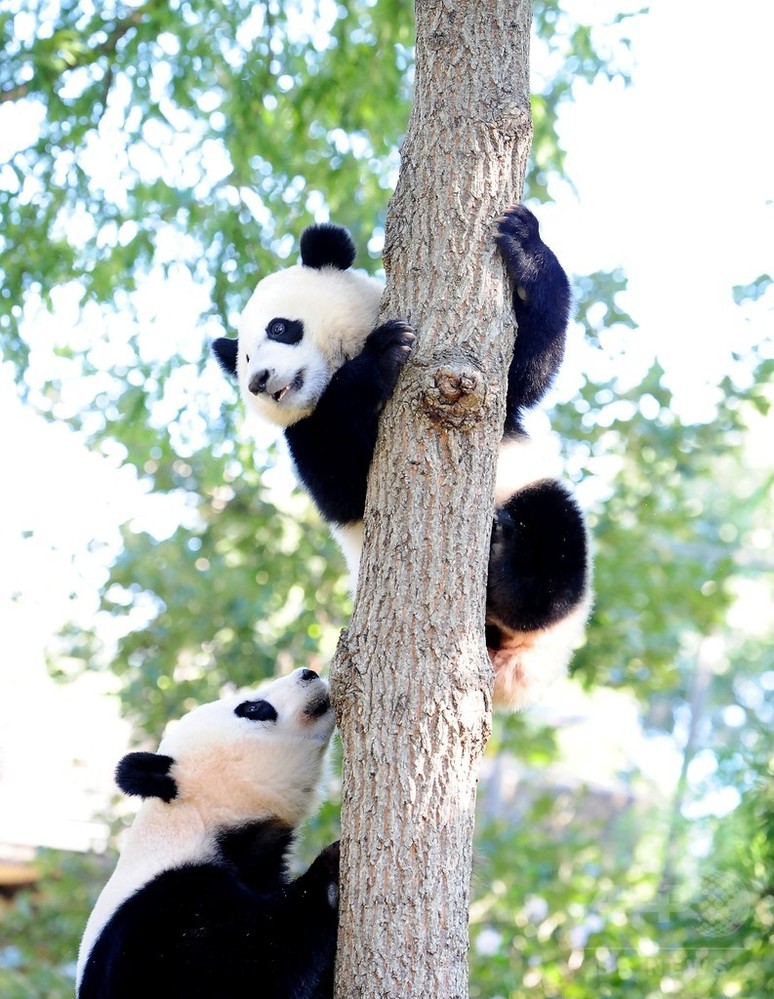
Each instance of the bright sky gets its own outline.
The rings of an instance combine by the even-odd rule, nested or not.
[[[774,272],[774,152],[770,126],[774,76],[770,42],[774,34],[774,6],[764,0],[742,0],[732,8],[715,0],[654,0],[649,14],[634,21],[634,85],[627,89],[615,84],[581,88],[579,100],[564,113],[559,136],[567,153],[567,171],[580,193],[544,211],[566,267],[577,274],[624,265],[630,282],[624,302],[641,326],[629,347],[647,355],[655,349],[681,402],[696,416],[702,414],[703,384],[717,381],[728,368],[730,351],[762,337],[761,325],[753,326],[732,300],[731,287]],[[592,10],[599,5],[590,0],[585,6]],[[766,318],[771,338],[771,313]]]
[[[583,88],[561,117],[561,143],[568,151],[567,168],[578,193],[557,189],[556,204],[540,211],[543,233],[571,273],[624,267],[630,280],[625,305],[641,327],[625,337],[626,359],[635,380],[656,351],[688,416],[708,414],[712,396],[704,390],[729,368],[731,351],[771,335],[771,299],[743,309],[734,306],[730,288],[774,271],[774,144],[772,136],[774,6],[767,0],[741,0],[731,8],[717,0],[652,0],[650,14],[632,23],[634,86],[603,83]],[[46,424],[18,403],[7,371],[0,369],[0,439],[6,472],[0,532],[0,610],[3,638],[0,680],[0,840],[73,845],[100,833],[83,821],[125,744],[126,731],[102,696],[106,681],[89,677],[74,690],[52,686],[46,675],[44,654],[58,628],[73,616],[89,619],[107,559],[119,549],[118,525],[130,516],[167,517],[175,512],[148,504],[131,475],[117,470],[107,458],[87,453],[64,427]],[[579,365],[590,362],[580,343],[573,343],[560,391],[573,392]],[[176,329],[187,328],[179,310],[191,302],[191,288],[165,286],[163,297],[176,314]],[[618,4],[576,0],[572,9],[596,20],[602,7],[614,12]],[[73,761],[89,760],[74,792]],[[52,797],[65,822],[51,830]],[[89,328],[73,329],[68,317],[64,329],[88,340]],[[29,746],[39,748],[42,731],[46,753],[30,756]],[[99,551],[88,552],[93,538],[100,538]]]

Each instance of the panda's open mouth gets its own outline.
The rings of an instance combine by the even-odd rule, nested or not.
[[[304,383],[304,372],[302,369],[296,376],[293,381],[284,386],[272,394],[272,399],[279,404],[287,394],[292,391],[297,391],[301,389]]]

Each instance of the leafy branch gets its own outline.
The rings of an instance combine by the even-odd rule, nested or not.
[[[71,71],[92,65],[104,57],[112,57],[116,52],[119,42],[131,31],[137,28],[148,14],[157,7],[157,0],[152,0],[116,23],[103,42],[94,46],[71,29],[63,28],[37,45],[37,52],[33,49],[31,57],[39,65],[29,81],[12,85],[0,90],[0,103],[18,101],[37,91],[48,91],[54,82]],[[109,66],[107,76],[112,80],[112,71]]]

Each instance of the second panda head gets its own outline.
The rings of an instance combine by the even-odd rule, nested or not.
[[[130,752],[118,763],[116,782],[125,793],[149,799],[160,799],[173,811],[185,812],[190,805],[207,833],[261,819],[276,819],[294,828],[313,809],[323,769],[325,752],[335,725],[327,684],[311,670],[299,669],[247,696],[234,694],[194,709],[173,725],[160,744],[157,752]]]
[[[237,378],[246,407],[264,419],[285,428],[312,413],[329,382],[342,363],[360,352],[367,336],[375,326],[383,287],[379,281],[350,270],[356,251],[348,232],[340,226],[326,224],[307,227],[301,238],[301,264],[270,274],[259,283],[243,311],[238,328],[238,339],[220,338],[213,343],[213,350],[223,370]]]

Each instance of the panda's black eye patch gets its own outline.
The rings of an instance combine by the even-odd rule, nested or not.
[[[259,699],[257,700],[248,700],[244,701],[237,706],[234,713],[239,717],[243,717],[253,721],[276,721],[278,717],[276,709],[266,700]]]
[[[297,344],[302,340],[304,329],[303,322],[298,320],[291,320],[280,317],[275,317],[267,324],[266,331],[266,335],[270,341],[291,345]]]

